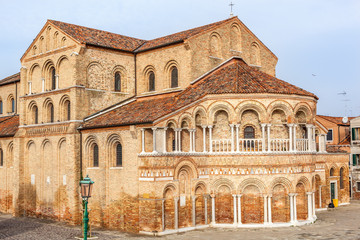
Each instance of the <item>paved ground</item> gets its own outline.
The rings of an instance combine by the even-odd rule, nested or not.
[[[121,233],[113,231],[95,231],[94,234],[102,240],[139,239],[149,240],[152,239],[164,240],[171,239],[171,240],[184,239],[198,240],[202,239],[206,240],[215,239],[252,239],[256,240],[263,239],[271,240],[286,239],[298,240],[319,239],[329,240],[332,239],[350,240],[360,239],[360,201],[354,201],[349,205],[340,207],[334,210],[330,210],[317,213],[318,219],[314,224],[299,227],[277,228],[249,229],[213,229],[209,228],[204,230],[189,232],[161,237],[151,237]],[[6,215],[0,215],[0,239],[15,240],[26,240],[73,239],[80,234],[80,228],[67,226],[61,223],[43,220],[23,218],[16,218]]]

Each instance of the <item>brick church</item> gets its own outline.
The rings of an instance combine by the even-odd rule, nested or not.
[[[288,226],[307,224],[316,221],[316,210],[326,208],[332,199],[338,199],[339,205],[349,204],[349,159],[346,153],[326,153],[326,131],[316,124],[316,95],[275,77],[277,58],[236,16],[225,20],[151,40],[143,40],[99,30],[52,20],[48,20],[21,58],[21,72],[0,81],[0,211],[18,216],[46,218],[76,224],[81,222],[82,208],[78,181],[87,174],[95,182],[93,194],[89,202],[91,224],[111,229],[148,234],[165,234],[207,227],[245,227]]]

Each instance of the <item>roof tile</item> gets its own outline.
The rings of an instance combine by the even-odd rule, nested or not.
[[[171,96],[139,98],[129,104],[125,105],[86,121],[83,125],[84,128],[104,127],[108,126],[125,125],[144,123],[150,123],[187,105],[198,100],[206,95],[213,94],[246,94],[259,93],[282,94],[309,96],[318,99],[315,95],[300,88],[271,76],[249,66],[242,60],[242,59],[234,58],[219,68],[214,70],[196,82],[177,94]]]

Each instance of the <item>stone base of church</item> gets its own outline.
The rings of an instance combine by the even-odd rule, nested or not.
[[[314,216],[311,220],[307,220],[297,221],[285,223],[274,223],[252,224],[225,224],[213,223],[205,225],[201,225],[193,227],[187,227],[183,228],[166,230],[162,232],[154,232],[140,231],[139,233],[141,234],[153,236],[162,236],[172,234],[180,233],[188,231],[203,229],[208,228],[262,228],[269,228],[286,227],[301,226],[314,223],[317,219],[317,218],[318,217]]]

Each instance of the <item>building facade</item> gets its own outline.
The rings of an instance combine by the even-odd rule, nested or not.
[[[350,170],[351,192],[351,197],[354,199],[360,199],[360,167],[359,169],[360,163],[360,117],[359,117],[350,120],[351,143],[350,160]]]
[[[119,230],[152,234],[164,234],[211,226],[218,227],[288,226],[311,223],[316,219],[315,208],[325,208],[332,199],[338,199],[341,205],[349,203],[349,170],[347,153],[327,153],[325,133],[316,125],[316,106],[318,98],[313,94],[275,77],[276,57],[236,16],[222,21],[148,41],[52,20],[48,20],[22,57],[20,79],[10,86],[16,86],[15,102],[18,109],[3,117],[1,140],[1,211],[19,215],[42,217],[78,224],[81,220],[81,200],[79,196],[79,179],[88,174],[95,182],[93,196],[89,203],[91,224]],[[11,90],[0,87],[0,91],[8,94]]]

